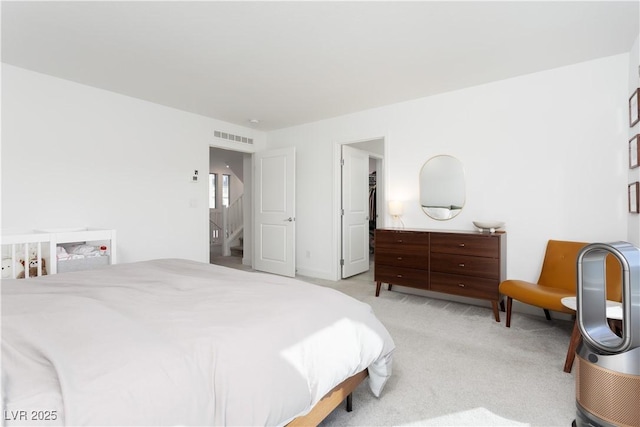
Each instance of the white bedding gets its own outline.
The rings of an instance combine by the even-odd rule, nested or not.
[[[332,289],[274,275],[248,272],[183,260],[156,260],[138,263],[114,265],[98,270],[61,274],[23,280],[7,280],[2,282],[2,398],[6,425],[281,425],[309,411],[335,384],[368,367],[370,388],[378,396],[391,372],[394,343],[369,306]]]

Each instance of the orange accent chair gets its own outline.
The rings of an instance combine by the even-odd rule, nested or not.
[[[588,243],[552,240],[548,240],[545,255],[540,275],[537,284],[521,280],[504,280],[499,287],[499,292],[507,296],[506,319],[506,327],[510,327],[511,320],[512,304],[513,299],[531,305],[543,308],[547,320],[551,319],[549,310],[575,315],[575,311],[562,305],[561,299],[565,297],[576,296],[577,272],[577,259],[579,251]]]
[[[547,320],[551,319],[549,310],[575,315],[575,311],[562,305],[561,298],[575,296],[577,292],[577,260],[579,251],[588,243],[565,241],[549,240],[547,246],[540,276],[537,283],[532,283],[520,280],[504,280],[499,287],[500,293],[507,296],[506,319],[506,327],[510,327],[512,306],[512,300],[515,299],[521,302],[543,308]],[[617,259],[610,254],[606,260],[606,291],[607,299],[613,301],[621,301],[622,295],[622,269]],[[571,372],[576,349],[579,344],[581,337],[575,322],[565,362],[564,371]]]
[[[561,303],[561,299],[565,297],[576,296],[577,278],[577,259],[579,251],[588,243],[567,241],[549,240],[547,245],[541,272],[537,284],[521,280],[504,280],[499,287],[500,293],[507,296],[506,319],[506,327],[510,327],[511,320],[512,304],[513,299],[524,303],[542,308],[548,321],[551,320],[549,310],[575,315],[575,311],[566,307]],[[621,271],[619,264],[615,258],[608,255],[606,272],[607,278],[607,300],[621,301]]]

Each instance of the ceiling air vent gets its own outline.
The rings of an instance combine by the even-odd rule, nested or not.
[[[220,131],[215,130],[214,132],[214,136],[218,138],[220,138],[232,141],[244,143],[253,144],[253,139],[251,138],[246,137],[232,134]]]

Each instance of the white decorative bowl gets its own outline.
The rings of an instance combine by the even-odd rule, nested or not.
[[[504,227],[505,223],[500,221],[473,221],[474,226],[475,226],[481,231],[489,231],[493,233],[496,230],[501,228]]]

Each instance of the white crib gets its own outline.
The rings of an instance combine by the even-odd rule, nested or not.
[[[21,277],[24,271],[24,277],[35,277],[47,274],[56,274],[60,271],[71,271],[87,269],[97,266],[116,263],[116,235],[115,230],[109,229],[83,228],[76,228],[72,229],[50,229],[34,230],[23,233],[2,233],[0,240],[0,245],[2,249],[2,279],[13,279]],[[99,256],[88,258],[76,257],[72,259],[62,261],[57,259],[58,246],[79,243],[95,245],[101,248]]]
[[[51,264],[51,254],[53,254],[55,261],[56,245],[49,233],[42,233],[28,232],[30,233],[3,234],[0,243],[2,247],[2,278],[5,279],[9,278],[13,279],[17,278],[21,271],[24,271],[25,277],[30,277],[31,268],[29,268],[35,254],[36,266],[36,276],[41,276],[46,270],[45,264]],[[55,274],[56,269],[53,265],[49,270],[49,274]],[[22,266],[19,260],[27,260]]]

